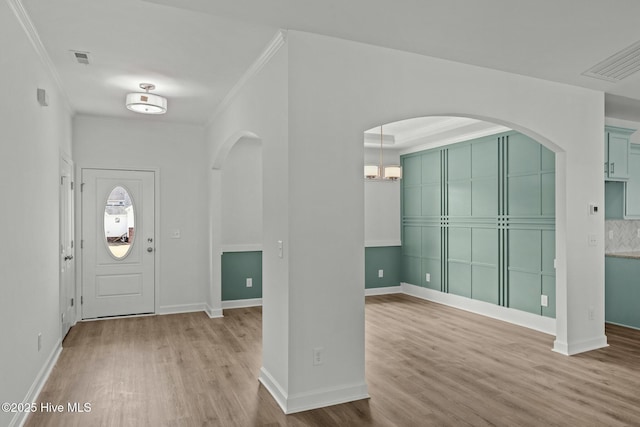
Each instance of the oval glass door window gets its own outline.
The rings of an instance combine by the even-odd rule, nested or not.
[[[130,196],[126,189],[121,186],[116,186],[111,192],[108,197],[105,205],[104,216],[104,233],[107,246],[111,254],[117,259],[122,259],[126,257],[130,251],[134,241],[135,231],[135,216],[134,207]]]

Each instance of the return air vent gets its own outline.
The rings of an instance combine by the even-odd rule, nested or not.
[[[640,70],[640,41],[639,41],[594,66],[582,74],[586,76],[616,83],[635,73]]]
[[[89,52],[78,51],[74,51],[72,50],[71,52],[78,63],[86,65],[89,65]]]

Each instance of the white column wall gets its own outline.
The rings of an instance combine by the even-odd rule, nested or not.
[[[0,216],[3,243],[0,247],[0,320],[2,335],[0,350],[0,402],[31,402],[60,351],[61,329],[59,306],[59,160],[61,155],[71,159],[71,112],[50,73],[43,63],[7,2],[1,1],[0,7],[0,68],[2,75],[0,105],[0,193],[2,197]],[[0,411],[0,426],[19,424],[25,415]],[[40,106],[36,99],[37,88],[46,89],[49,106]],[[37,344],[41,332],[41,349]]]
[[[462,115],[496,122],[525,133],[558,153],[556,210],[557,224],[557,332],[555,350],[570,354],[607,345],[604,330],[604,220],[602,214],[589,216],[588,203],[602,204],[604,189],[601,171],[603,157],[604,95],[600,92],[526,77],[322,36],[289,31],[290,70],[290,139],[292,147],[304,138],[306,145],[337,149],[327,140],[339,140],[347,148],[344,155],[354,166],[359,164],[362,152],[355,152],[350,146],[361,145],[361,132],[378,124],[414,117],[430,115]],[[325,181],[324,190],[314,186],[316,197],[336,191],[330,186],[338,183]],[[587,245],[587,234],[596,234],[599,244],[593,248]],[[323,238],[317,245],[329,248],[335,243]],[[303,137],[303,128],[324,129]],[[361,227],[361,219],[351,224],[353,230]],[[592,307],[596,318],[589,320],[588,311]],[[353,255],[349,260],[359,262],[359,255]],[[353,305],[353,312],[361,308]]]

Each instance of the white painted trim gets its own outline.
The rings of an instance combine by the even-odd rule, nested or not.
[[[365,241],[365,247],[378,247],[401,246],[402,244],[401,240],[382,240],[380,241]]]
[[[368,385],[363,381],[362,383],[352,384],[336,387],[316,390],[309,392],[290,395],[287,402],[287,407],[286,414],[290,414],[350,402],[370,398],[368,391]]]
[[[206,124],[207,127],[211,125],[220,113],[222,113],[231,103],[245,84],[253,78],[263,68],[285,43],[287,34],[287,30],[278,30],[274,37],[265,48],[258,58],[254,62],[227,94],[217,107],[211,117]]]
[[[262,306],[262,298],[257,298],[253,299],[244,299],[238,300],[222,301],[222,309],[230,309],[250,307]]]
[[[288,396],[286,392],[263,366],[260,370],[259,380],[262,384],[271,394],[285,414],[289,414],[355,401],[369,398],[368,388],[365,382],[339,387],[329,388]]]
[[[539,331],[551,335],[556,335],[556,321],[555,319],[542,316],[489,303],[455,295],[417,286],[403,282],[401,283],[402,291],[406,294],[445,305],[482,315]]]
[[[183,304],[162,306],[158,308],[157,314],[162,315],[183,313],[187,313],[203,311],[207,311],[207,303],[194,303],[192,304]]]
[[[258,379],[261,384],[265,387],[276,401],[282,410],[286,414],[287,412],[287,399],[288,397],[286,392],[267,370],[263,367],[261,367]]]
[[[210,318],[220,318],[224,317],[222,309],[216,309],[212,308],[209,304],[206,305],[206,309],[205,311]]]
[[[263,251],[263,245],[257,243],[255,244],[242,244],[222,245],[221,252],[246,252]]]
[[[60,92],[63,105],[72,117],[75,113],[70,102],[68,95],[65,90],[59,75],[51,59],[42,42],[40,37],[21,0],[7,0],[7,3],[13,11],[39,58]]]
[[[58,359],[62,351],[62,340],[58,340],[52,351],[33,382],[22,402],[24,404],[36,402],[40,393]],[[9,424],[9,427],[14,427],[23,426],[27,419],[29,412],[17,412]]]
[[[572,343],[566,343],[555,340],[554,343],[553,351],[561,354],[569,356],[590,351],[595,350],[602,348],[608,347],[607,338],[605,334],[601,337]]]
[[[365,289],[365,296],[381,295],[394,294],[403,293],[402,287],[399,284],[398,286],[371,288]]]

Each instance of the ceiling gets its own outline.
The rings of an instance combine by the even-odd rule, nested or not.
[[[640,71],[616,83],[582,75],[586,70],[640,40],[640,2],[633,0],[604,1],[600,0],[438,0],[322,0],[146,0],[12,0],[22,3],[52,62],[74,111],[84,114],[137,118],[141,116],[124,109],[125,93],[137,90],[140,82],[155,83],[157,93],[169,98],[168,114],[149,118],[155,120],[203,124],[211,119],[216,108],[281,28],[318,33],[584,87],[606,92],[607,115],[623,119],[640,121]],[[415,129],[454,125],[455,119],[438,124],[427,120],[392,125],[385,131],[399,147],[411,140],[422,142]],[[89,52],[90,65],[77,64],[70,50]],[[468,130],[480,124],[462,121],[457,122]]]

